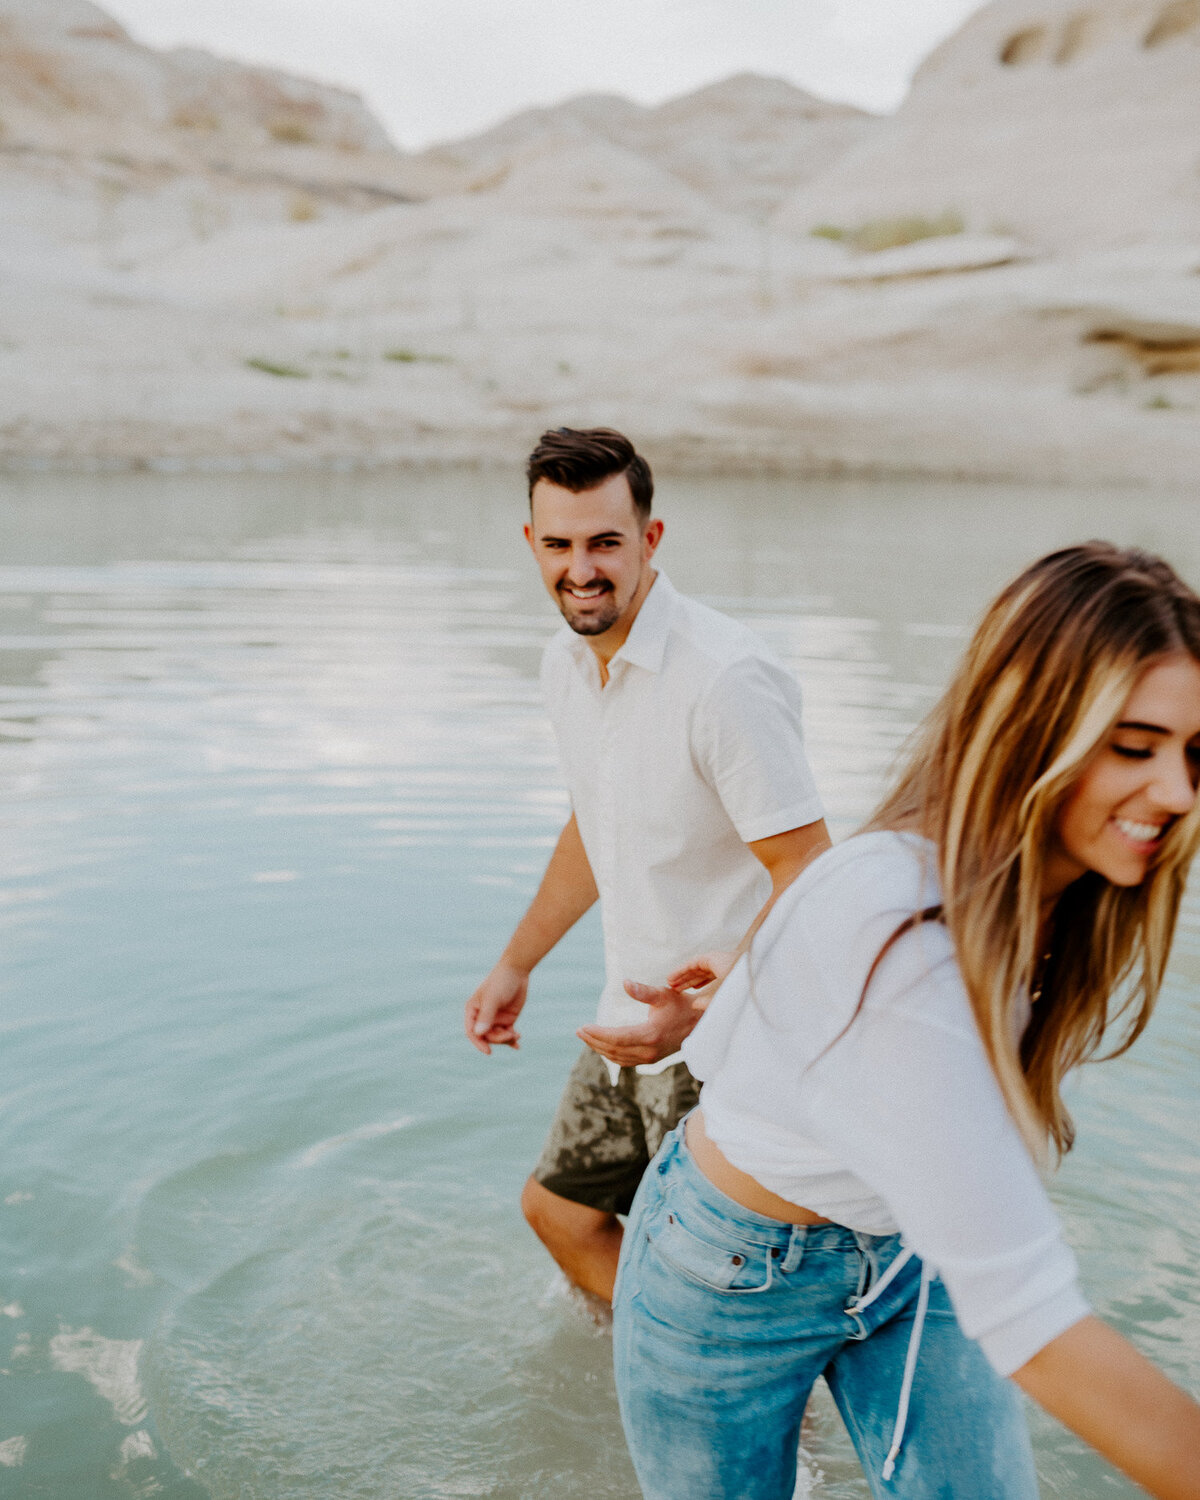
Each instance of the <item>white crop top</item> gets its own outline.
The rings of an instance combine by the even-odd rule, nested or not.
[[[903,1233],[905,1242],[943,1277],[964,1333],[978,1340],[995,1369],[1007,1376],[1090,1310],[1079,1287],[1077,1267],[1032,1158],[1012,1121],[984,1051],[943,923],[924,922],[897,940],[877,968],[861,1012],[846,1031],[875,958],[903,919],[941,900],[933,845],[918,836],[886,832],[856,836],[819,857],[779,899],[745,956],[728,977],[682,1050],[690,1070],[705,1083],[701,1097],[706,1132],[730,1162],[785,1199],[855,1230],[877,1234]]]

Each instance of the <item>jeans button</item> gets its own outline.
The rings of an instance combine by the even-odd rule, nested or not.
[[[744,1263],[744,1258],[741,1254],[736,1254],[731,1257],[732,1264],[736,1267],[741,1267]]]

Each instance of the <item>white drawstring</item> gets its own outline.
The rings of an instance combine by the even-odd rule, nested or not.
[[[892,1261],[882,1276],[869,1290],[866,1294],[855,1298],[846,1309],[847,1313],[853,1315],[859,1313],[874,1302],[883,1291],[887,1288],[898,1273],[909,1261],[914,1253],[911,1247],[904,1247]]]
[[[928,1301],[930,1284],[934,1273],[928,1265],[923,1263],[913,1326],[908,1347],[892,1442],[881,1472],[882,1481],[888,1482],[892,1477],[903,1440]],[[882,1293],[913,1254],[912,1248],[905,1248],[891,1263],[885,1273],[866,1295],[855,1299],[847,1308],[847,1313],[856,1314],[866,1308]]]
[[[918,1299],[913,1328],[909,1343],[892,1444],[881,1472],[883,1481],[889,1481],[894,1471],[896,1458],[899,1454],[907,1419],[909,1403],[928,1300],[932,1271],[923,1263]]]

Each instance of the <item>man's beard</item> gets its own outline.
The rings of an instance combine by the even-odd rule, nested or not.
[[[606,592],[597,597],[604,600],[604,607],[595,612],[576,613],[577,605],[559,586],[557,593],[558,605],[565,621],[572,631],[582,636],[594,636],[604,633],[616,623],[620,613],[612,585],[608,583]]]

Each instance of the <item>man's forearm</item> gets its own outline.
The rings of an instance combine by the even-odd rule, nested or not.
[[[574,814],[562,831],[531,905],[514,932],[499,961],[528,974],[598,899],[598,892]]]

